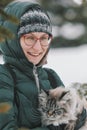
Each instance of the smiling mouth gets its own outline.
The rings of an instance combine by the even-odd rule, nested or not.
[[[41,55],[41,53],[37,54],[28,52],[29,55],[37,57],[37,56]]]

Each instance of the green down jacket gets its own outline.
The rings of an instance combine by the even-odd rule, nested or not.
[[[56,87],[64,84],[62,82],[56,73],[53,70],[49,69],[50,73],[52,73],[53,77],[54,77],[50,83],[49,79],[52,77],[48,76],[47,71],[41,66],[36,67],[26,59],[26,58],[19,43],[19,39],[17,37],[17,31],[18,25],[12,23],[8,21],[6,21],[2,18],[0,18],[0,25],[5,27],[11,30],[16,36],[15,38],[10,40],[6,39],[5,39],[4,43],[0,43],[0,50],[2,51],[4,62],[10,64],[10,70],[11,68],[14,73],[16,82],[14,85],[14,81],[12,75],[5,65],[0,64],[0,130],[19,130],[20,127],[24,127],[30,129],[32,129],[37,130],[35,129],[41,130],[45,130],[49,128],[42,128],[41,125],[41,119],[40,114],[38,110],[38,87],[39,87],[42,89],[51,89],[52,87]],[[31,6],[33,5],[28,2],[19,2],[15,1],[11,3],[5,8],[5,11],[9,14],[14,15],[18,18]],[[56,82],[54,85],[52,81],[54,81]],[[19,9],[20,7],[20,11]]]

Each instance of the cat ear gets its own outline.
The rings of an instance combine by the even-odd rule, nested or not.
[[[45,90],[44,88],[44,92],[48,95],[46,96],[49,96],[49,90]]]
[[[41,89],[40,93],[43,93],[47,95],[48,97],[49,95],[49,90]]]
[[[61,96],[59,97],[59,101],[60,100],[64,98],[68,95],[70,91],[69,90],[67,91],[62,92]]]

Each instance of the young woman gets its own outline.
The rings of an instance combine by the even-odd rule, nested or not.
[[[38,110],[38,94],[42,88],[43,89],[47,90],[60,86],[64,86],[61,80],[57,74],[52,69],[48,69],[49,71],[49,76],[47,70],[43,68],[43,65],[47,63],[47,56],[50,46],[52,38],[52,27],[50,19],[47,13],[37,4],[24,1],[15,1],[11,3],[5,8],[5,12],[12,15],[16,16],[19,20],[20,21],[19,25],[16,25],[8,21],[6,21],[2,18],[1,17],[0,24],[1,25],[11,30],[15,35],[14,39],[5,39],[4,43],[0,43],[0,48],[2,52],[5,65],[0,65],[0,130],[27,130],[31,129],[38,130],[47,130],[50,128],[42,127],[41,126],[41,120],[40,113]]]

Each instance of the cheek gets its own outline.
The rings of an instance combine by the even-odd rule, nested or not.
[[[25,48],[22,38],[20,40],[20,45],[23,51],[25,50]]]
[[[43,55],[45,55],[47,50],[44,50],[43,53]]]
[[[26,45],[25,47],[24,40],[23,38],[20,38],[20,45],[24,53],[25,52],[29,49],[28,48]]]
[[[24,43],[22,43],[20,44],[22,49],[24,53],[25,55],[28,50],[28,47],[25,46]]]
[[[47,53],[46,52],[48,51],[48,48],[44,48],[43,51],[43,55]]]

